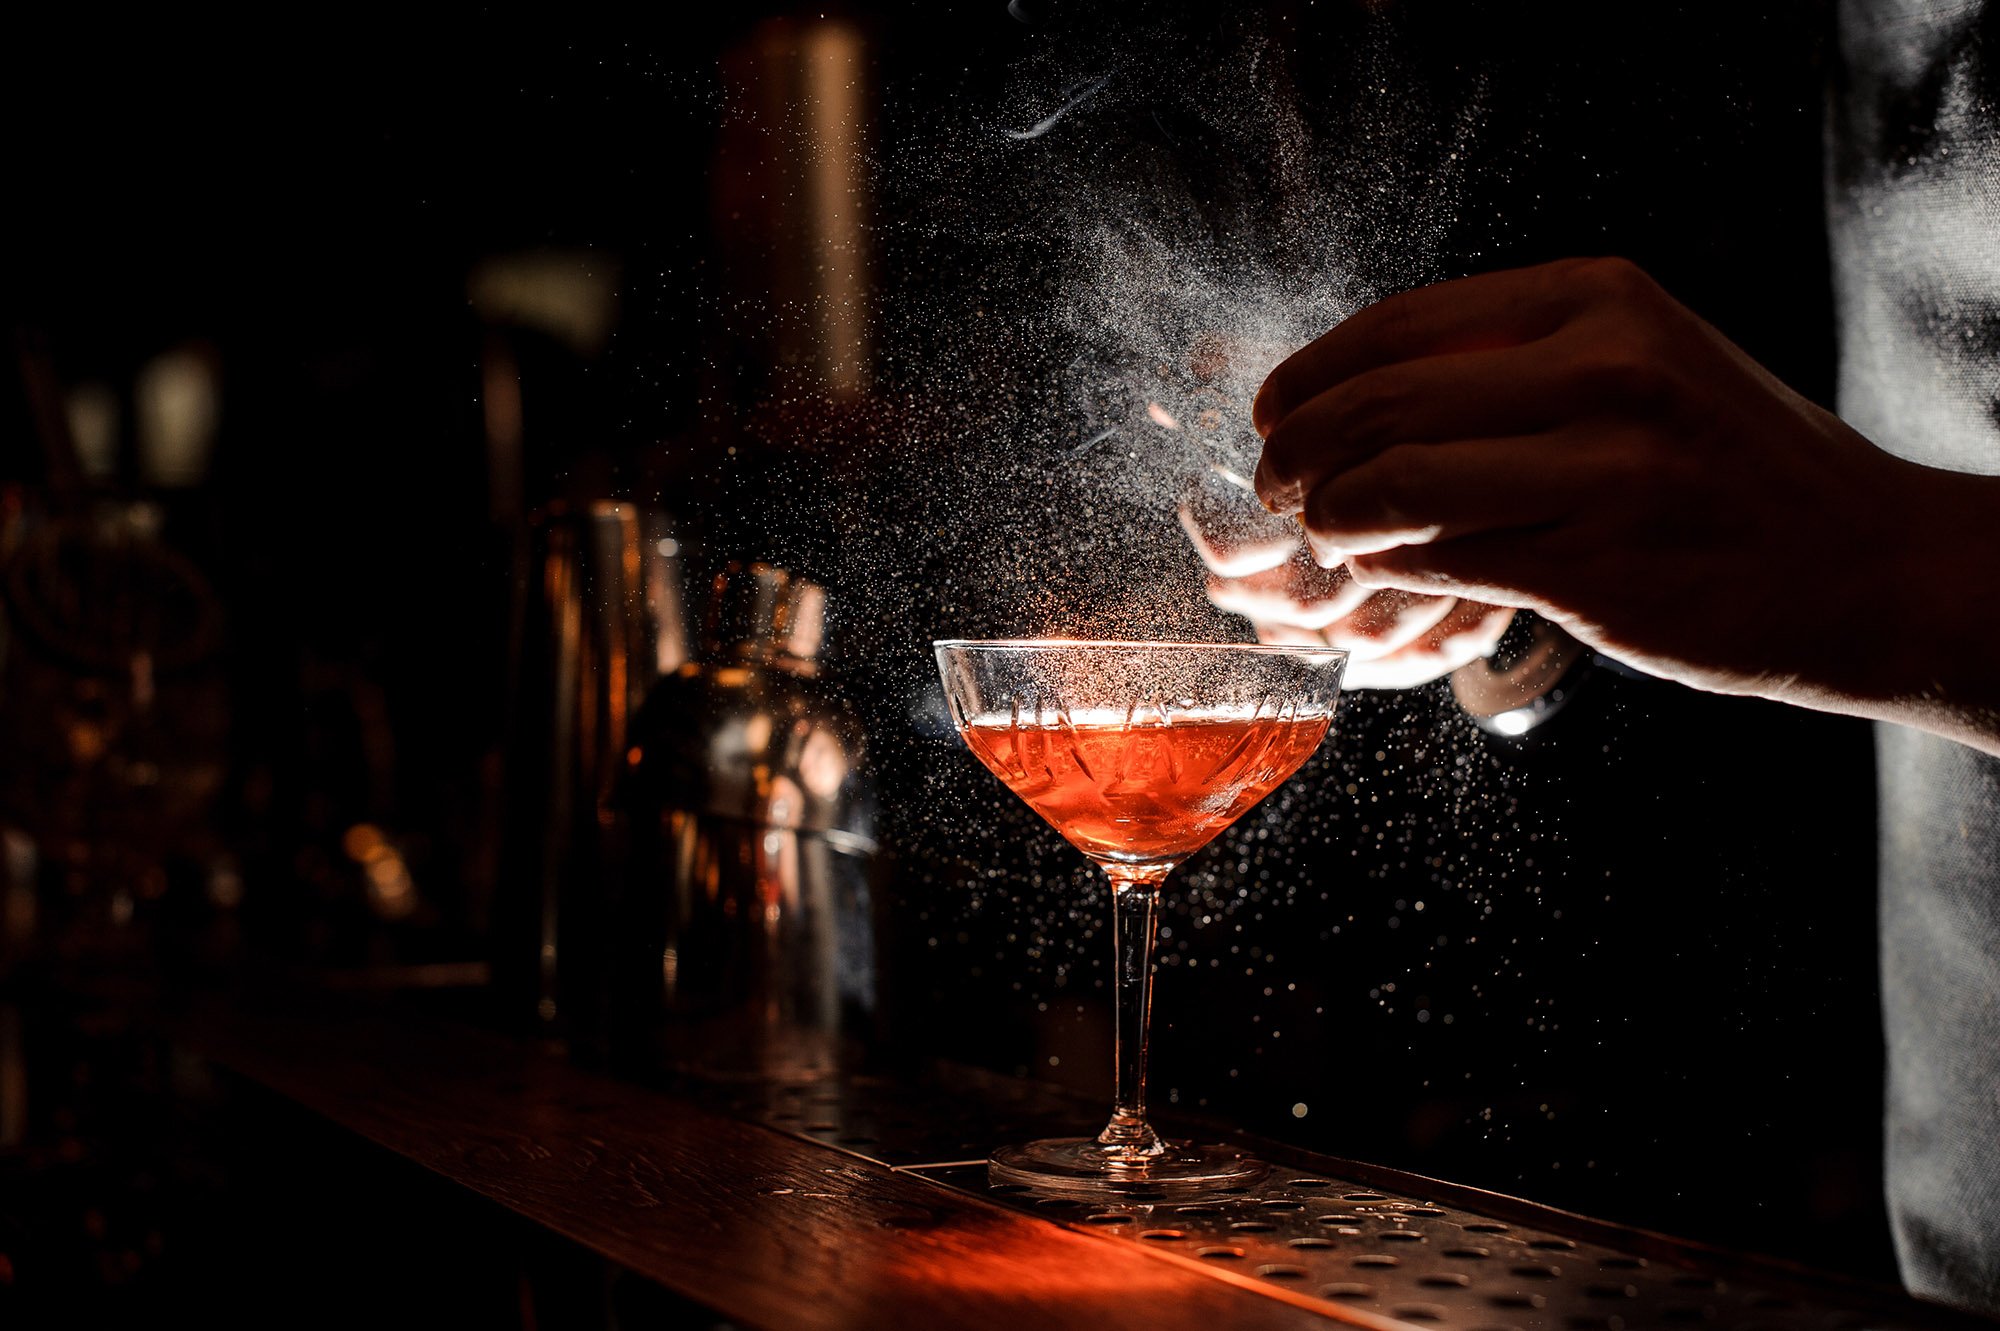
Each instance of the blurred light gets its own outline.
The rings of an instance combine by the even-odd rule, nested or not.
[[[825,590],[816,584],[803,583],[798,586],[797,596],[783,629],[786,652],[806,662],[816,657],[822,644],[825,620]]]
[[[191,486],[199,483],[206,472],[219,420],[219,390],[209,358],[192,349],[180,349],[156,357],[141,370],[135,385],[135,419],[141,473],[147,481],[164,486]]]
[[[839,739],[824,729],[815,729],[807,740],[801,752],[798,765],[801,780],[809,791],[823,799],[831,799],[837,794],[848,773],[848,763],[844,749]]]
[[[366,864],[365,871],[369,887],[369,901],[376,914],[387,919],[403,919],[416,910],[418,903],[414,885],[403,859],[394,849],[386,847]]]
[[[488,452],[489,512],[498,520],[513,518],[521,508],[522,485],[523,412],[519,365],[505,337],[496,332],[488,335],[481,359],[481,403]]]
[[[808,212],[814,219],[820,261],[816,272],[822,332],[821,348],[827,385],[836,396],[854,396],[867,388],[866,253],[863,225],[865,206],[865,144],[862,138],[865,51],[857,28],[832,20],[811,26],[804,40],[805,101],[811,113],[815,155],[808,178]]]
[[[380,829],[368,823],[358,823],[349,828],[342,838],[342,846],[345,853],[356,862],[365,862],[378,854],[385,846],[385,839]]]
[[[117,469],[119,406],[116,395],[108,386],[98,383],[86,383],[71,389],[67,395],[65,405],[68,426],[78,464],[86,480],[102,480],[111,477]]]
[[[1493,729],[1506,736],[1518,736],[1526,734],[1535,724],[1535,717],[1530,709],[1522,708],[1498,713],[1491,718],[1490,723]]]
[[[616,319],[619,266],[617,261],[597,252],[542,250],[493,257],[476,266],[468,278],[468,297],[477,314],[490,323],[506,323],[537,329],[562,339],[583,356],[603,351]]]

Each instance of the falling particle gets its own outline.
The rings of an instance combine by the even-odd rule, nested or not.
[[[1294,1118],[1301,1119],[1307,1116],[1309,1111],[1307,1103],[1302,1102],[1292,1104],[1291,1113]]]

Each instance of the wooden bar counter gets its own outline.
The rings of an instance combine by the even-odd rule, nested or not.
[[[168,1023],[175,1045],[410,1163],[737,1326],[751,1328],[1075,1328],[1079,1331],[1182,1328],[1443,1327],[1619,1331],[1653,1325],[1783,1329],[1994,1325],[1864,1285],[1586,1220],[1508,1198],[1270,1146],[1271,1181],[1243,1195],[1198,1205],[1126,1200],[1095,1205],[988,1189],[976,1156],[899,1150],[861,1129],[871,1115],[931,1126],[954,1117],[935,1095],[880,1081],[848,1098],[794,1086],[738,1095],[735,1106],[580,1071],[552,1050],[388,1006],[216,1004]],[[965,1104],[992,1104],[1005,1080],[969,1073]]]

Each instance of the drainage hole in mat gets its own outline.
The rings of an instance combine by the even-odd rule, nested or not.
[[[1379,1232],[1377,1237],[1383,1240],[1403,1242],[1424,1242],[1424,1235],[1416,1231],[1397,1229],[1390,1229]]]
[[[1231,1223],[1230,1228],[1237,1231],[1246,1232],[1270,1232],[1275,1230],[1276,1226],[1270,1222],[1258,1221],[1240,1221]]]
[[[1568,1251],[1573,1250],[1578,1246],[1575,1242],[1567,1239],[1555,1238],[1543,1238],[1530,1241],[1529,1246],[1538,1249],[1554,1251]]]
[[[1236,1247],[1216,1246],[1197,1249],[1197,1255],[1203,1258],[1219,1260],[1239,1260],[1245,1255],[1244,1250]]]
[[[1262,1208],[1275,1211],[1304,1211],[1304,1203],[1279,1199],[1277,1200],[1268,1200],[1258,1203]]]
[[[1221,1208],[1208,1206],[1189,1205],[1174,1208],[1177,1215],[1190,1216],[1218,1216],[1222,1214]]]
[[[1369,1192],[1356,1192],[1344,1195],[1344,1200],[1353,1201],[1383,1201],[1388,1199],[1383,1195]]]
[[[1395,1316],[1410,1320],[1427,1321],[1437,1321],[1445,1318],[1445,1309],[1439,1304],[1405,1304],[1396,1306],[1393,1310]]]
[[[1387,1268],[1394,1267],[1400,1264],[1400,1259],[1386,1254],[1368,1254],[1355,1257],[1352,1264],[1358,1267],[1379,1268]]]
[[[1308,1188],[1315,1189],[1332,1187],[1332,1181],[1324,1178],[1299,1178],[1291,1181],[1289,1186],[1301,1188]]]
[[[1511,1272],[1517,1276],[1538,1279],[1554,1279],[1561,1275],[1561,1267],[1551,1264],[1524,1264],[1511,1267]]]
[[[1222,1188],[1217,1190],[1220,1194],[1227,1195],[1237,1195],[1235,1196],[1247,1195],[1250,1190],[1250,1188],[1237,1186]]]
[[[1083,1208],[1084,1203],[1072,1199],[1060,1198],[1043,1198],[1036,1201],[1035,1205],[1038,1209],[1053,1210],[1074,1210]]]
[[[1472,1283],[1470,1277],[1455,1273],[1438,1273],[1421,1277],[1419,1284],[1436,1288],[1467,1288]]]
[[[1298,1249],[1329,1249],[1336,1246],[1331,1240],[1317,1237],[1301,1237],[1289,1240],[1289,1246]]]
[[[1310,1274],[1306,1267],[1287,1264],[1264,1264],[1257,1269],[1257,1274],[1268,1279],[1289,1281],[1306,1279]]]
[[[1547,1301],[1546,1297],[1540,1294],[1520,1292],[1510,1292],[1492,1296],[1491,1302],[1500,1307],[1526,1309],[1540,1309],[1546,1307]]]
[[[1371,1299],[1374,1295],[1374,1289],[1371,1285],[1355,1282],[1336,1282],[1322,1287],[1320,1292],[1323,1297],[1334,1299],[1359,1300]]]
[[[1334,1233],[1345,1236],[1357,1236],[1363,1232],[1357,1227],[1342,1223],[1345,1217],[1326,1217],[1319,1222],[1333,1228]]]
[[[1718,1290],[1722,1287],[1714,1277],[1695,1274],[1682,1274],[1675,1277],[1673,1282],[1675,1286],[1686,1289],[1703,1290]]]
[[[1404,1208],[1404,1214],[1430,1217],[1441,1216],[1447,1213],[1441,1208],[1422,1206]]]
[[[1594,1283],[1587,1286],[1585,1293],[1594,1298],[1617,1299],[1629,1299],[1638,1297],[1637,1286],[1626,1284]]]
[[[1017,1194],[1027,1192],[1028,1188],[1024,1185],[1014,1184],[994,1184],[989,1186],[989,1191],[1000,1194]]]
[[[1174,1230],[1149,1230],[1140,1232],[1139,1237],[1143,1239],[1161,1241],[1173,1241],[1184,1240],[1187,1236],[1184,1231]]]
[[[1495,1222],[1469,1222],[1460,1225],[1465,1231],[1477,1233],[1505,1233],[1509,1231],[1509,1226]]]
[[[1620,1270],[1635,1270],[1645,1268],[1648,1264],[1645,1258],[1630,1256],[1610,1256],[1600,1259],[1599,1264],[1603,1269]]]
[[[1133,1217],[1126,1215],[1110,1213],[1101,1213],[1083,1217],[1085,1223],[1097,1225],[1115,1225],[1132,1223]]]
[[[1483,1247],[1460,1246],[1443,1250],[1442,1255],[1447,1258],[1467,1260],[1478,1260],[1490,1257],[1490,1250]]]

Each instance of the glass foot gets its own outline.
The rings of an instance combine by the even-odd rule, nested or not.
[[[996,1150],[987,1164],[990,1184],[1024,1186],[1048,1194],[1088,1199],[1154,1193],[1180,1197],[1246,1186],[1264,1177],[1268,1166],[1236,1148],[1218,1144],[1172,1144],[1163,1155],[1134,1160],[1100,1144],[1093,1138],[1048,1139]]]

